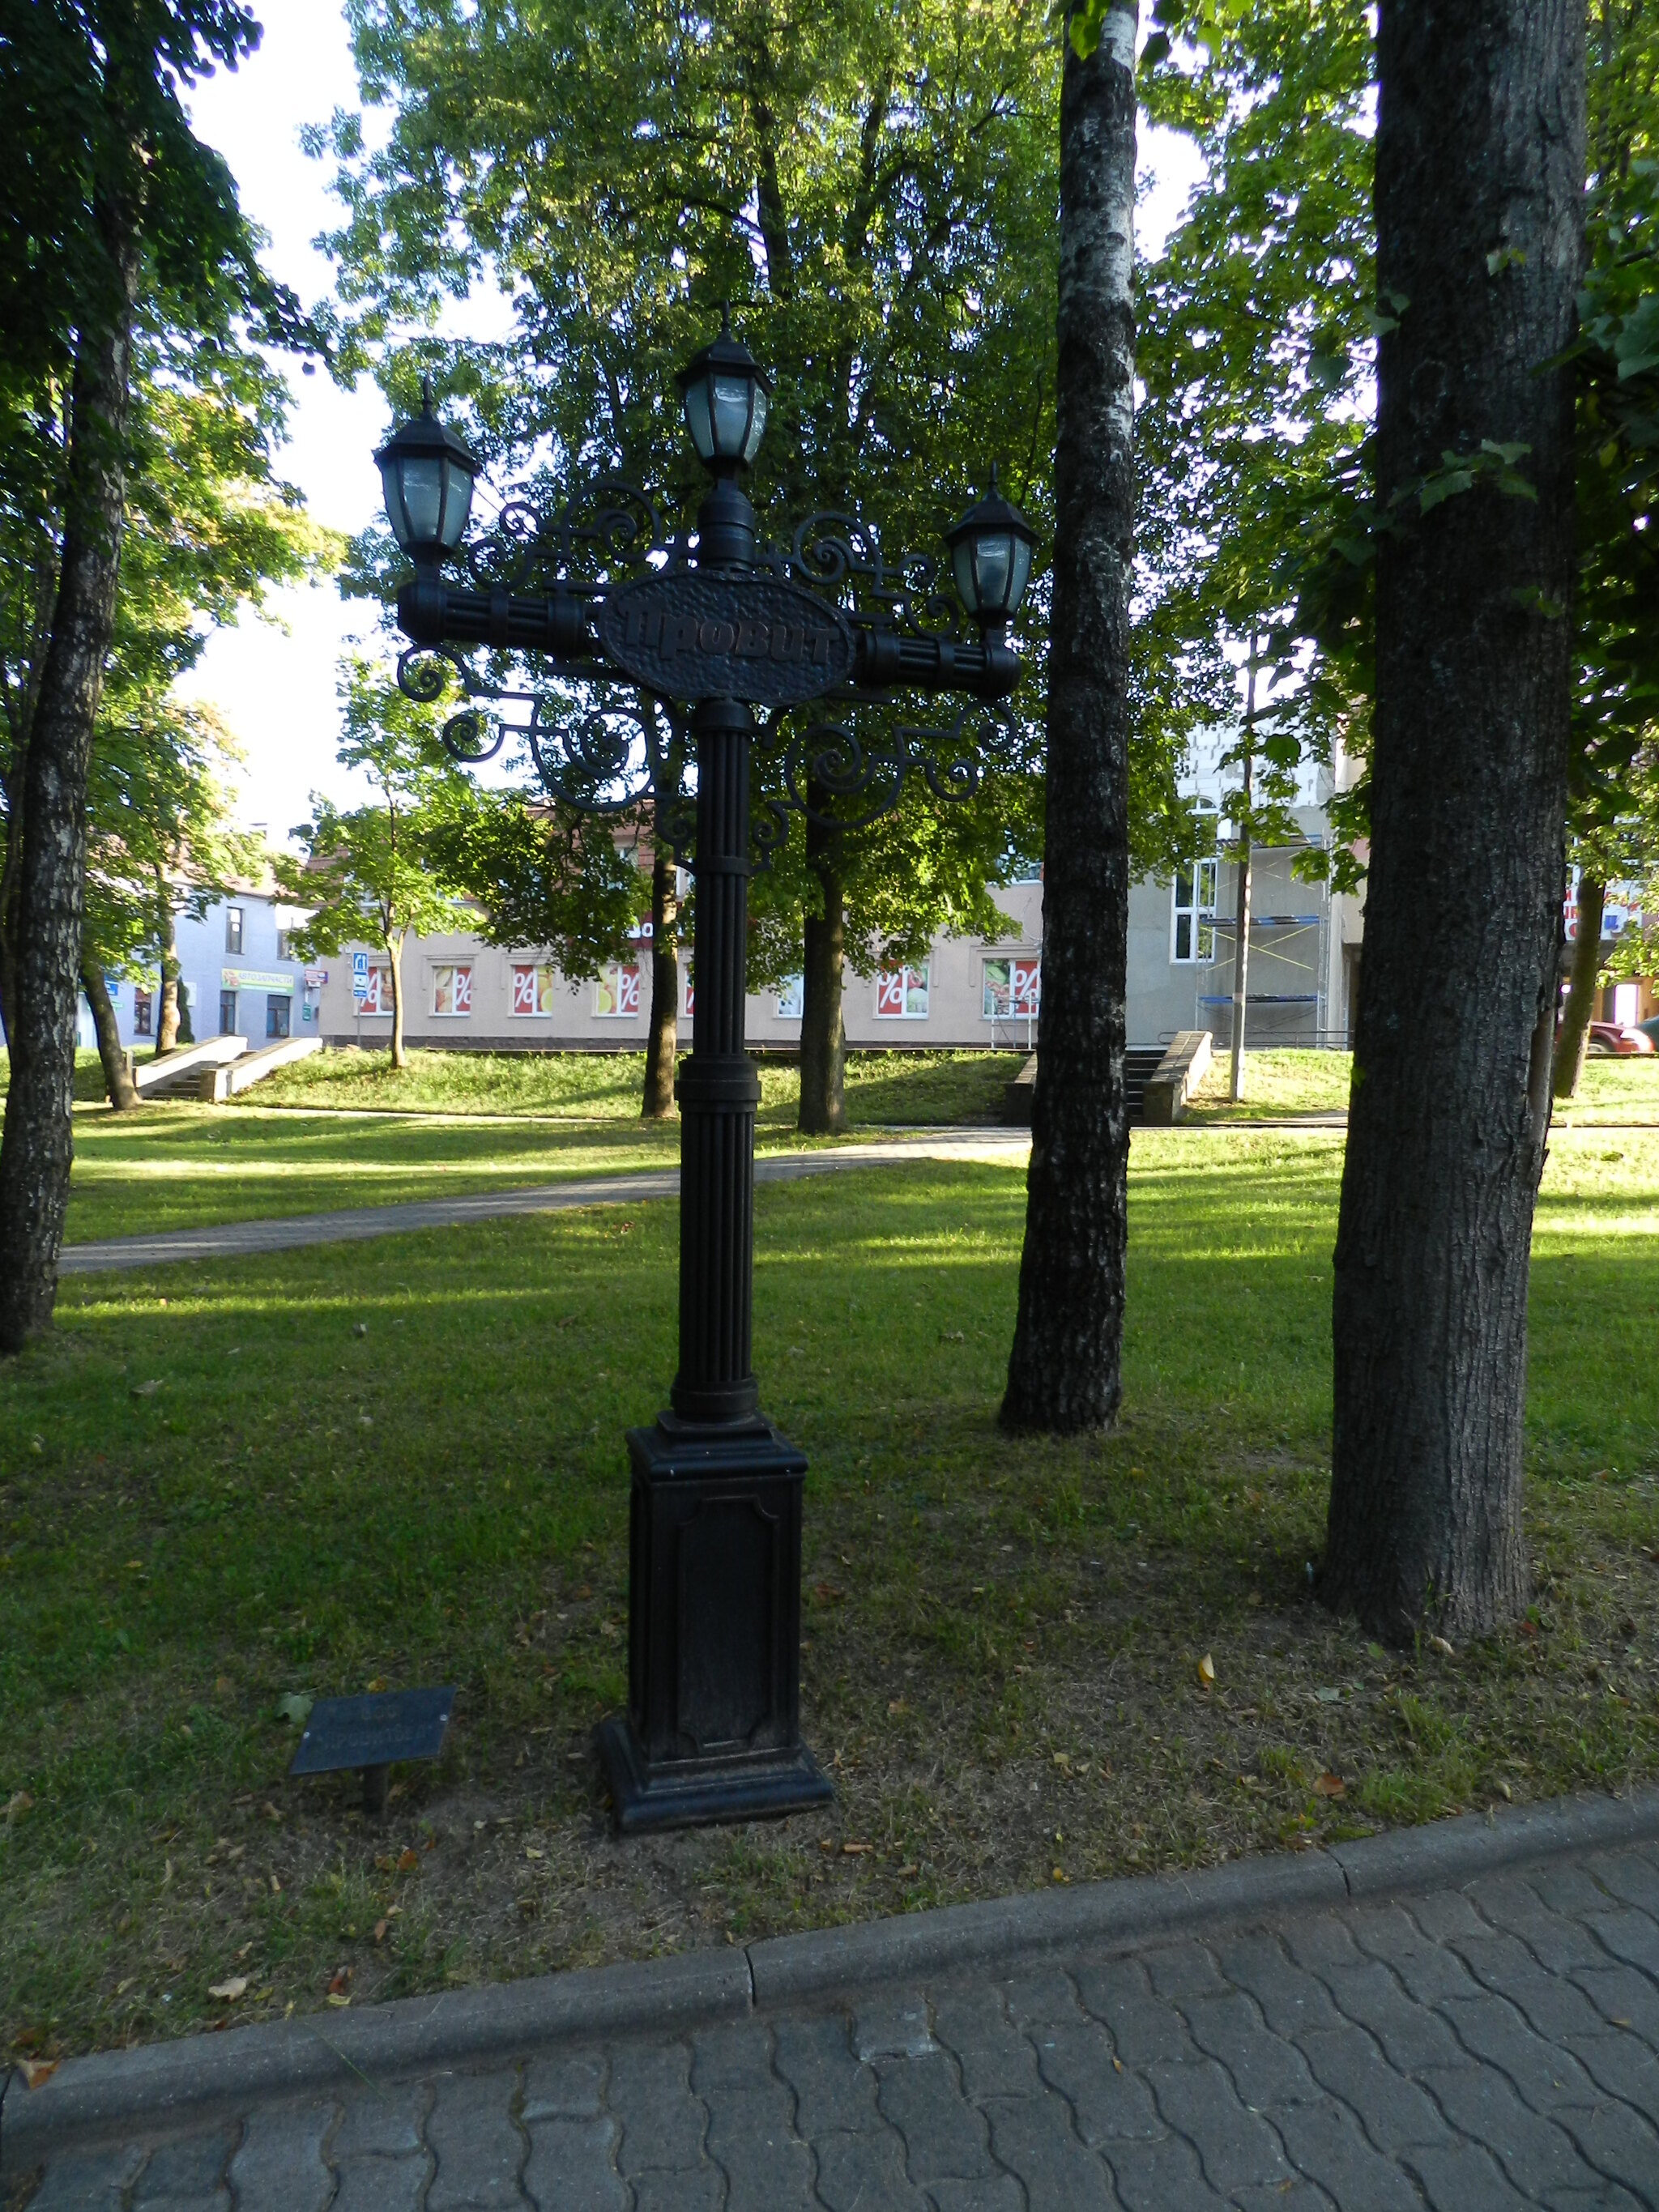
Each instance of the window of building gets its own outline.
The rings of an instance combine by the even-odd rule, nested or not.
[[[276,938],[276,957],[279,961],[287,962],[294,957],[291,941],[291,933],[286,930],[279,930]]]
[[[1213,858],[1197,861],[1190,869],[1178,871],[1174,880],[1171,960],[1177,963],[1209,963],[1214,957],[1218,863]]]
[[[291,1001],[287,994],[270,994],[266,996],[265,1034],[268,1039],[283,1039],[290,1036]]]
[[[629,1018],[637,1017],[640,1012],[640,970],[636,963],[611,962],[602,968],[595,985],[594,1013],[599,1018]]]
[[[469,1016],[471,1011],[472,971],[470,965],[445,965],[434,967],[432,1011],[434,1017],[458,1018]]]
[[[877,978],[875,1015],[885,1018],[927,1018],[931,963],[924,963],[919,967],[905,966],[881,972]]]
[[[511,1014],[515,1017],[548,1016],[553,1012],[556,969],[548,963],[516,963],[512,964]]]
[[[136,988],[134,996],[133,1032],[137,1036],[150,1036],[153,1033],[153,995],[149,990],[141,988]]]
[[[695,1015],[695,974],[694,964],[688,962],[685,971],[684,986],[684,1017],[689,1019]]]
[[[988,1020],[1035,1019],[1040,1015],[1041,982],[1041,957],[992,958],[985,960],[982,974],[982,1018]]]
[[[226,949],[231,954],[240,955],[244,950],[244,908],[240,905],[229,905],[226,910]]]
[[[391,970],[388,965],[370,966],[367,972],[367,990],[357,1010],[362,1015],[390,1017],[393,1012]]]
[[[231,1035],[236,1031],[237,1004],[237,992],[234,989],[222,989],[219,998],[219,1024],[221,1035]]]
[[[800,1021],[804,1017],[804,975],[798,975],[785,978],[778,991],[775,1002],[777,1018]]]

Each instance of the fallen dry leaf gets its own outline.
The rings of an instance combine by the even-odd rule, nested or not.
[[[373,1939],[377,1945],[383,1942],[389,1928],[389,1920],[382,1918],[376,1923],[373,1931]]]
[[[1201,1684],[1206,1689],[1213,1687],[1216,1679],[1215,1669],[1212,1656],[1206,1652],[1198,1662],[1197,1673]]]
[[[367,1693],[374,1694],[384,1693],[387,1688],[386,1677],[376,1676],[367,1684]]]
[[[6,1804],[4,1817],[9,1824],[22,1816],[33,1808],[35,1801],[27,1790],[20,1789],[13,1794]]]
[[[842,1854],[848,1856],[867,1854],[873,1850],[873,1845],[868,1842],[853,1841],[844,1841],[841,1846]]]
[[[245,1994],[249,1985],[250,1978],[246,1975],[235,1975],[221,1983],[210,1985],[208,1994],[212,1997],[231,2002],[236,2002]]]
[[[331,1996],[337,1995],[343,1991],[353,1977],[353,1968],[347,1966],[337,1971],[328,1984],[328,1991]]]
[[[351,2001],[349,1995],[339,1994],[331,1991],[327,1996],[325,2001],[329,2006],[337,2008],[343,2008],[349,2007]]]
[[[17,2062],[19,2070],[27,2088],[33,2090],[44,2085],[56,2071],[59,2062],[56,2061],[38,2061],[25,2057]]]
[[[1454,1645],[1447,1639],[1437,1634],[1432,1634],[1427,1638],[1430,1647],[1442,1656],[1449,1658],[1455,1656]]]
[[[1346,1781],[1333,1772],[1327,1771],[1317,1778],[1313,1784],[1314,1794],[1328,1799],[1340,1798],[1346,1794]]]
[[[162,1385],[160,1378],[155,1378],[133,1386],[131,1395],[137,1398],[145,1398],[154,1395]]]
[[[173,1863],[169,1856],[164,1862],[164,1870],[161,1887],[164,1888],[169,1885],[175,1871]]]
[[[417,1869],[419,1865],[419,1855],[413,1848],[406,1847],[398,1854],[396,1870],[405,1873]]]

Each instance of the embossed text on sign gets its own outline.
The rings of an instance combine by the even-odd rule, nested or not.
[[[655,692],[686,700],[728,696],[758,704],[785,706],[815,697],[848,679],[854,647],[851,628],[838,610],[803,589],[764,577],[737,579],[683,571],[641,581],[612,594],[605,602],[599,625],[603,647],[612,660]]]

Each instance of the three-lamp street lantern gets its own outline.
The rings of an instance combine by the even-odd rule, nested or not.
[[[510,497],[490,533],[465,538],[476,460],[430,404],[378,453],[393,532],[416,569],[398,596],[404,689],[432,702],[459,684],[471,702],[449,719],[444,739],[458,759],[483,761],[517,736],[550,794],[590,812],[618,813],[644,804],[696,880],[694,1039],[676,1084],[682,1115],[679,1368],[656,1424],[630,1431],[629,1708],[600,1727],[599,1746],[623,1832],[788,1813],[828,1801],[833,1790],[799,1730],[802,1456],[762,1414],[751,1358],[753,1152],[759,1080],[744,1047],[748,885],[800,812],[845,830],[888,811],[915,771],[940,799],[963,799],[977,787],[981,765],[964,733],[970,713],[998,716],[1022,669],[1004,634],[1029,581],[1035,533],[995,488],[947,534],[951,565],[976,638],[960,637],[932,556],[884,557],[874,533],[843,515],[812,516],[785,550],[759,544],[754,509],[736,480],[757,452],[772,385],[727,321],[678,376],[689,435],[712,480],[692,536],[665,536],[648,498],[620,479],[599,479],[555,515]],[[869,743],[854,723],[874,702],[907,691],[964,695],[953,722],[939,729],[899,724]],[[750,758],[757,744],[776,760],[758,815],[750,821]],[[695,757],[695,793],[681,787],[680,762]],[[444,580],[445,562],[464,568],[465,582]]]

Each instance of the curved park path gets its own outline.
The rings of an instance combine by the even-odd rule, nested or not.
[[[302,1246],[348,1242],[493,1218],[678,1196],[680,1174],[674,1169],[616,1173],[439,1199],[249,1220],[64,1246],[59,1259],[59,1275],[139,1268],[179,1261],[252,1255]],[[921,1160],[1023,1161],[1030,1148],[1029,1131],[953,1131],[795,1153],[760,1155],[756,1161],[757,1182],[787,1182],[834,1171]]]

